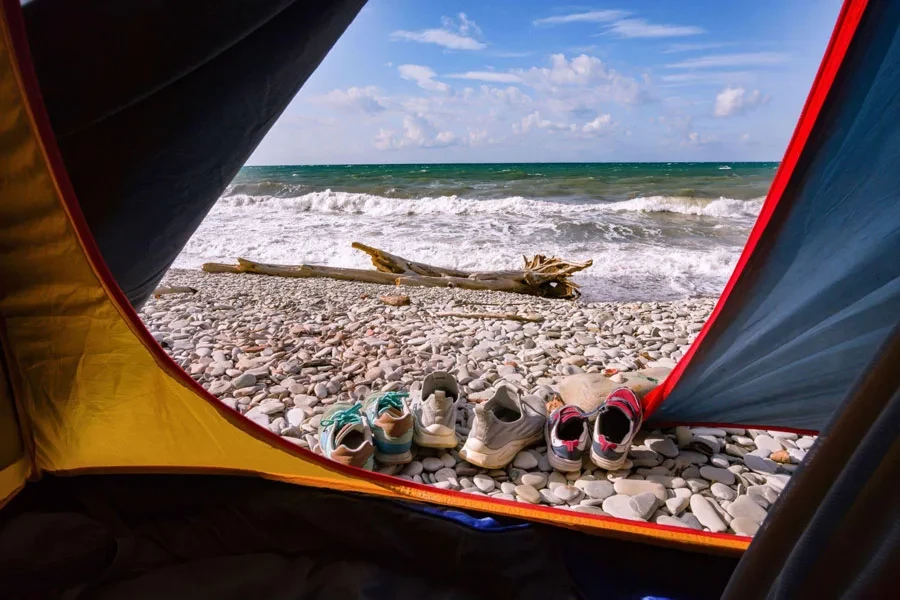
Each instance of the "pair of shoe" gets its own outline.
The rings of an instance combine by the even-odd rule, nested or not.
[[[632,440],[642,424],[642,406],[635,394],[628,388],[615,389],[598,408],[592,437],[590,433],[589,415],[577,406],[563,406],[547,417],[544,403],[534,396],[518,397],[505,386],[499,386],[487,402],[474,405],[474,420],[468,436],[459,453],[464,460],[485,469],[500,469],[509,464],[521,450],[545,438],[549,465],[561,471],[581,470],[583,457],[588,450],[594,463],[607,470],[618,470],[624,465]],[[324,455],[341,463],[371,470],[375,460],[383,464],[401,464],[411,462],[411,442],[424,447],[451,449],[458,445],[455,423],[459,388],[454,376],[444,372],[434,372],[424,379],[421,391],[408,405],[406,392],[374,393],[361,404],[335,404],[324,413],[319,428],[320,445]]]
[[[345,465],[372,470],[376,459],[383,464],[404,464],[413,460],[410,450],[413,433],[413,420],[406,400],[407,394],[403,392],[385,392],[371,395],[360,404],[336,403],[324,412],[319,425],[319,442],[323,455]]]
[[[633,391],[625,386],[611,392],[598,408],[592,436],[590,432],[590,415],[577,406],[569,405],[558,408],[552,413],[545,426],[548,459],[551,466],[560,471],[570,472],[581,470],[584,455],[588,452],[593,463],[606,470],[617,470],[623,467],[633,440],[642,423],[642,404]]]
[[[419,398],[413,399],[411,411],[407,392],[374,393],[360,404],[336,403],[324,412],[319,427],[320,448],[325,456],[343,464],[371,470],[375,461],[385,465],[409,463],[412,459],[411,448],[413,441],[420,446],[436,448],[455,448],[458,444],[455,428],[456,414],[456,402],[459,396],[458,383],[448,373],[436,372],[425,377]]]

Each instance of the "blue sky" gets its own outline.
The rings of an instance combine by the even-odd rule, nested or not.
[[[760,0],[733,2],[698,0],[653,0],[577,5],[531,0],[434,1],[416,0],[370,0],[251,157],[249,164],[298,164],[571,161],[699,161],[780,160],[826,47],[841,0]]]

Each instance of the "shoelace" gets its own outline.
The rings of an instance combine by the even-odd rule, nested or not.
[[[355,405],[347,409],[337,411],[329,417],[321,420],[321,425],[328,426],[335,425],[335,429],[339,431],[347,425],[361,423],[362,419],[360,412],[362,407],[360,403]]]
[[[396,409],[402,412],[403,406],[403,399],[410,395],[406,392],[400,392],[393,391],[384,393],[379,399],[377,406],[377,414],[381,414],[386,411],[392,409]]]

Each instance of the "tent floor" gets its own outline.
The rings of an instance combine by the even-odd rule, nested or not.
[[[738,560],[597,537],[562,528],[498,519],[421,505],[241,477],[205,475],[84,475],[66,478],[49,476],[24,488],[0,517],[0,588],[18,598],[113,599],[242,598],[520,598],[719,597]]]

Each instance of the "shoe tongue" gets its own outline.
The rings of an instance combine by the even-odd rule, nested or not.
[[[559,415],[561,424],[573,419],[581,419],[583,414],[581,410],[577,407],[573,406],[569,406],[561,409]]]
[[[435,390],[433,394],[434,400],[440,403],[444,402],[446,399],[446,394],[444,390]]]
[[[402,416],[402,411],[394,406],[389,406],[379,408],[378,415],[380,416],[384,414],[388,414],[389,416],[397,418]]]

